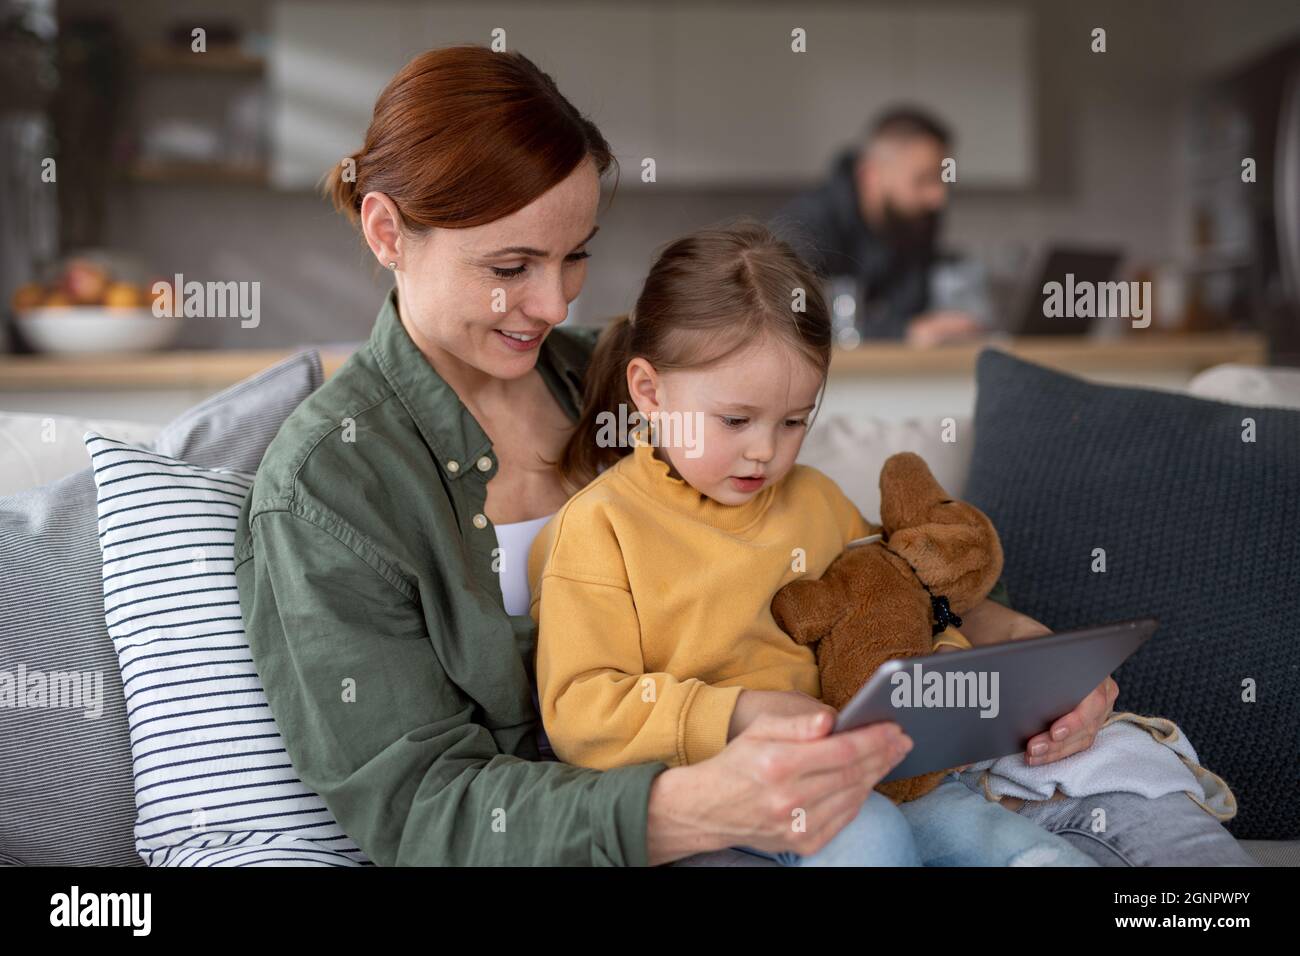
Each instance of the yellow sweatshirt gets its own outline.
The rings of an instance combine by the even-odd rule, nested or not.
[[[796,643],[777,626],[769,610],[772,597],[785,584],[802,576],[820,577],[849,541],[871,533],[868,524],[832,480],[810,467],[796,465],[780,483],[767,486],[740,507],[718,504],[675,477],[648,445],[640,445],[575,495],[537,535],[530,554],[531,613],[539,626],[536,666],[542,720],[556,757],[571,764],[601,769],[657,760],[672,766],[700,762],[724,748],[732,713],[741,689],[795,690],[820,697],[814,651]]]

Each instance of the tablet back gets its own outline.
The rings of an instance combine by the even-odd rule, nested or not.
[[[1149,618],[1091,627],[1029,639],[885,662],[838,715],[835,733],[890,719],[899,724],[915,746],[882,782],[1021,752],[1029,738],[1046,730],[1054,720],[1069,712],[1154,633],[1158,622]]]

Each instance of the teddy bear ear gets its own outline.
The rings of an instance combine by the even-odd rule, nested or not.
[[[893,455],[882,466],[880,480],[882,524],[891,532],[896,529],[910,527],[926,519],[930,508],[935,504],[949,497],[920,456],[910,452],[901,452]]]
[[[776,622],[797,644],[804,645],[814,644],[828,636],[844,610],[842,603],[835,599],[836,589],[826,580],[800,579],[787,584],[776,593],[771,604],[771,611]]]

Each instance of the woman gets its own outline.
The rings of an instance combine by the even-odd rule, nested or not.
[[[659,864],[737,844],[809,855],[829,841],[911,744],[892,723],[830,737],[831,709],[760,719],[711,760],[689,767],[643,764],[600,773],[539,758],[538,718],[531,674],[535,637],[520,583],[530,536],[568,497],[556,463],[577,418],[592,335],[557,327],[582,287],[603,175],[613,163],[607,142],[522,55],[458,46],[424,53],[406,66],[379,96],[363,149],[336,168],[329,184],[335,203],[358,224],[370,249],[395,280],[367,344],[289,417],[265,456],[237,529],[237,579],[249,642],[295,768],[365,853],[379,864]],[[1040,762],[1089,746],[1118,692],[1110,679],[1029,746]],[[977,643],[1025,635],[1042,626],[991,601],[971,615],[967,635]],[[792,831],[790,808],[806,809],[807,832]]]

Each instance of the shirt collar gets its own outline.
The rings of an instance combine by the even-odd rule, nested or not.
[[[410,337],[399,317],[395,288],[388,293],[376,319],[368,343],[378,365],[439,462],[445,475],[453,480],[471,471],[490,477],[496,470],[490,439],[450,385],[436,371]],[[540,347],[537,367],[550,390],[571,420],[576,420],[582,401],[582,381],[591,348],[582,344],[581,335],[553,328]],[[486,456],[490,467],[482,468],[479,461]]]

